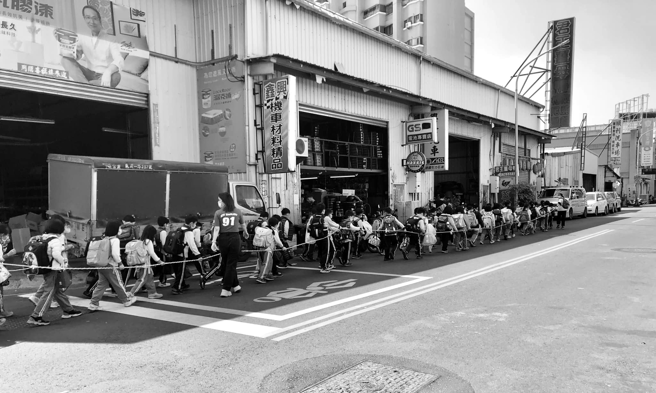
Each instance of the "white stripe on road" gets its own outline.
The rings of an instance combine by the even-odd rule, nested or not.
[[[303,326],[307,325],[311,325],[307,327],[273,339],[275,341],[281,341],[328,325],[355,316],[383,307],[393,304],[418,296],[461,282],[521,263],[529,260],[611,232],[613,230],[605,230],[589,235],[520,257],[496,264],[448,279],[384,298],[344,310],[280,329],[276,332],[272,332],[271,336]],[[358,310],[345,315],[312,325],[311,324],[355,309]]]
[[[643,221],[645,219],[639,219],[637,220],[632,222],[632,223],[636,223],[640,221]]]
[[[349,273],[360,274],[371,275],[386,276],[390,277],[413,278],[427,278],[424,276],[402,275],[386,273],[370,272],[353,270],[333,269],[334,272]],[[317,268],[303,267],[293,266],[295,267],[289,267],[289,269],[306,270],[311,270],[318,271],[321,269]]]

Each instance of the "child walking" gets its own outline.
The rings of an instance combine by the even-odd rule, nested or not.
[[[155,240],[157,233],[157,229],[151,225],[147,225],[144,229],[141,236],[141,240],[149,255],[145,265],[137,267],[137,273],[138,279],[135,285],[132,289],[130,293],[133,296],[140,291],[144,285],[148,292],[148,299],[158,299],[164,296],[157,292],[156,286],[154,282],[154,274],[151,262],[153,261],[158,264],[162,264],[162,261],[156,253],[154,248]]]

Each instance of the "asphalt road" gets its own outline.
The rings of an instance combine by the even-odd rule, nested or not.
[[[316,263],[300,263],[275,281],[262,286],[245,277],[242,293],[222,300],[217,282],[201,290],[195,277],[190,292],[174,297],[165,289],[163,301],[140,301],[128,309],[108,298],[101,303],[105,311],[88,314],[79,288],[69,290],[71,297],[86,314],[73,320],[60,320],[61,310],[50,311],[45,318],[54,322],[48,327],[28,327],[24,324],[33,307],[19,292],[6,295],[6,307],[16,313],[0,331],[0,391],[17,392],[299,392],[317,383],[307,392],[652,392],[656,391],[656,245],[653,234],[656,229],[656,207],[626,208],[620,214],[567,221],[566,228],[477,247],[467,252],[429,255],[422,259],[382,261],[382,256],[368,254],[349,268],[340,268],[328,275],[317,274]],[[246,277],[251,268],[244,264],[239,271]]]

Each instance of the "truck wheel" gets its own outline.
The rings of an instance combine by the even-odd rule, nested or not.
[[[200,287],[203,291],[205,288],[205,280],[203,276],[201,274],[200,281]]]
[[[573,210],[571,207],[568,212],[568,216],[567,218],[568,220],[572,220],[573,218]]]

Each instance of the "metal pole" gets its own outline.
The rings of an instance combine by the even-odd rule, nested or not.
[[[518,152],[518,90],[518,86],[519,76],[515,80],[514,108],[515,132],[515,158],[514,162],[515,168],[515,187],[514,204],[514,208],[517,208],[518,202],[518,195],[519,175]],[[519,73],[521,74],[521,70]]]

